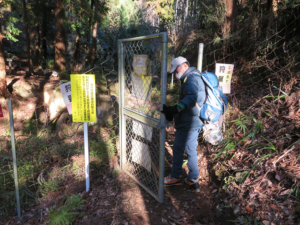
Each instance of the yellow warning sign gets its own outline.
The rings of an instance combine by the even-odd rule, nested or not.
[[[73,122],[95,122],[97,121],[96,114],[96,110],[95,87],[95,75],[91,74],[71,74],[71,86],[72,100]]]

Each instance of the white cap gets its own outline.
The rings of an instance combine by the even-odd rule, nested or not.
[[[179,65],[184,64],[182,63],[188,62],[187,59],[181,56],[180,56],[176,58],[172,61],[171,65],[172,67],[170,73],[173,73]]]

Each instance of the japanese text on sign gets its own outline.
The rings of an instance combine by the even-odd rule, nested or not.
[[[72,114],[71,92],[71,82],[66,82],[68,83],[64,83],[60,85],[61,92],[65,103],[68,110],[69,114]]]
[[[231,80],[234,67],[234,64],[224,64],[216,63],[216,67],[215,73],[217,76],[219,81],[219,85],[222,87],[223,91],[223,93],[228,94],[230,94],[231,90]]]
[[[72,74],[71,77],[72,102],[73,120],[73,122],[96,122],[97,118],[96,117],[96,110],[95,87],[95,76],[90,74],[86,74],[82,75],[78,74]]]

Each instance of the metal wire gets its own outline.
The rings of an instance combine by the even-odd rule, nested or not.
[[[152,83],[158,83],[160,76],[160,66],[159,59],[161,58],[160,53],[161,43],[156,39],[150,39],[146,40],[128,42],[124,43],[125,67],[126,82],[125,101],[125,107],[127,107],[138,111],[138,112],[147,114],[154,118],[158,119],[160,118],[159,107],[160,107],[159,100],[160,96],[159,89],[159,85],[157,85],[155,90],[152,87]],[[136,75],[133,71],[133,55],[141,55],[147,55],[150,62],[149,70],[147,76],[142,76]],[[154,51],[155,48],[158,51]]]
[[[245,88],[232,92],[232,95],[249,90],[246,88],[259,83],[264,80],[269,79],[276,80],[280,82],[288,78],[292,71],[297,71],[296,66],[300,67],[297,59],[299,59],[299,42],[295,35],[300,28],[298,21],[300,16],[293,18],[283,27],[277,30],[277,20],[273,24],[276,29],[262,30],[259,26],[255,32],[258,34],[248,36],[247,29],[244,36],[243,34],[229,37],[222,44],[214,41],[208,42],[205,46],[204,50],[205,54],[204,57],[203,68],[207,70],[214,71],[215,63],[228,63],[236,65],[233,75],[233,79],[238,80],[243,83]]]

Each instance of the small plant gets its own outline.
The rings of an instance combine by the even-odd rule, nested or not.
[[[52,192],[58,190],[63,180],[60,176],[59,178],[59,171],[51,173],[50,173],[49,177],[50,177],[47,181],[43,181],[37,180],[40,186],[40,190],[41,194],[46,196],[49,192]]]
[[[227,156],[231,150],[233,150],[236,146],[237,144],[235,139],[233,138],[227,138],[222,141],[220,145],[222,146],[222,148],[217,154],[214,158],[214,159],[218,158],[221,154],[225,154]]]
[[[253,166],[251,166],[253,167],[249,169],[235,170],[238,171],[244,171],[243,174],[244,174],[241,181],[242,184],[249,175],[250,175],[251,171],[253,171],[257,165],[259,163],[266,158],[275,154],[276,153],[270,153],[272,154],[268,154],[263,156],[255,162]]]
[[[64,71],[59,74],[59,78],[62,80],[66,80],[70,81],[70,73],[66,71]]]
[[[225,190],[230,186],[231,186],[233,182],[237,182],[238,180],[239,179],[233,176],[227,176],[229,177],[225,177],[224,180],[223,178],[224,184],[222,188]]]
[[[239,220],[228,220],[231,222],[237,223],[239,225],[263,225],[263,223],[259,222],[255,219],[252,221],[252,218],[248,216],[246,217],[241,217],[241,219]]]
[[[29,134],[31,133],[32,134],[34,133],[35,135],[37,131],[37,127],[36,124],[32,123],[29,119],[28,116],[25,121],[23,123],[25,124],[24,133]]]
[[[250,130],[248,135],[239,142],[242,142],[250,138],[253,140],[254,140],[256,133],[259,132],[262,134],[264,129],[264,127],[261,121],[257,121],[254,125]]]
[[[11,132],[9,127],[5,132],[4,136],[11,136]]]
[[[237,129],[242,131],[245,136],[245,132],[247,128],[247,126],[246,125],[250,123],[249,119],[247,118],[249,117],[243,114],[241,116],[239,115],[237,116],[239,117],[235,120],[230,121],[235,124],[237,127]]]
[[[54,59],[46,60],[44,59],[42,62],[42,68],[45,69],[53,69],[54,65]]]
[[[49,209],[49,213],[48,220],[50,221],[50,225],[64,225],[73,224],[73,223],[76,219],[76,217],[78,214],[77,210],[85,206],[84,205],[85,200],[83,200],[81,195],[72,195],[70,196],[66,195],[67,200],[66,200],[65,204],[56,205],[54,209],[52,208]]]
[[[98,159],[104,163],[107,160],[103,160],[110,157],[112,157],[115,153],[115,146],[112,142],[110,138],[106,141],[103,140],[101,136],[100,138],[99,136],[98,141],[90,141],[90,155]]]
[[[296,183],[292,185],[291,190],[292,190],[289,194],[287,198],[289,198],[293,193],[297,199],[300,192],[299,191],[299,183]]]

